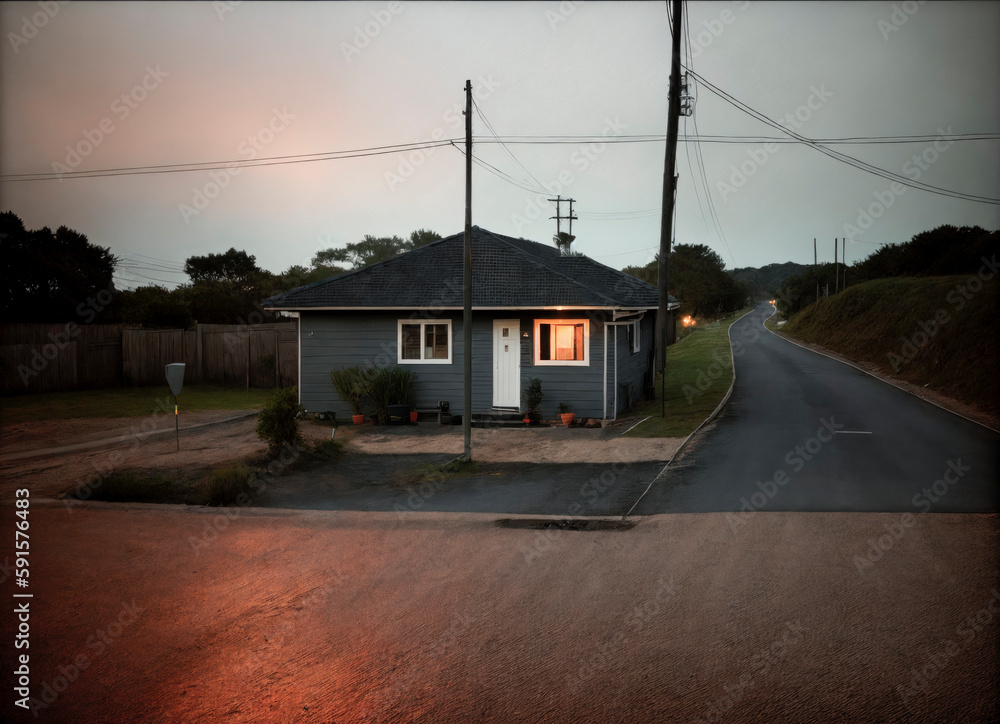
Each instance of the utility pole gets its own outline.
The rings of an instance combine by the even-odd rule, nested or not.
[[[464,457],[465,461],[471,461],[472,373],[472,200],[472,92],[471,80],[467,80],[465,88],[466,94],[465,126],[466,134],[465,150],[466,164],[465,213],[464,256],[464,297],[463,328],[464,398],[463,415]]]
[[[569,246],[575,238],[572,234],[572,221],[576,218],[573,214],[572,205],[575,201],[574,199],[563,200],[559,195],[554,199],[547,200],[556,202],[557,208],[557,215],[549,218],[557,220],[557,233],[554,240],[562,255],[568,255],[569,251]],[[569,219],[569,233],[565,238],[561,231],[561,219]],[[569,216],[563,216],[561,213],[561,205],[562,201],[568,201],[570,206]]]
[[[839,239],[835,237],[835,295],[839,290],[839,272],[838,255]]]
[[[561,215],[561,203],[562,201],[561,196],[557,195],[556,199],[546,199],[551,202],[556,202],[557,208],[557,212],[556,216],[549,218],[557,220],[557,237],[561,230],[561,226],[560,222],[563,217]]]
[[[666,368],[665,363],[668,311],[668,298],[673,215],[674,211],[676,151],[681,104],[680,83],[680,53],[682,0],[672,0],[672,47],[668,102],[668,124],[662,199],[662,208],[658,270],[658,307],[655,331],[655,349],[659,357],[656,366],[661,371],[661,415],[665,418],[665,384]]]
[[[814,274],[816,277],[816,302],[818,303],[819,299],[820,289],[818,278],[818,272],[816,268],[818,264],[817,251],[817,241],[814,236]]]
[[[841,261],[843,262],[844,268],[842,282],[842,289],[846,291],[846,272],[847,268],[846,259],[846,237],[841,237]]]

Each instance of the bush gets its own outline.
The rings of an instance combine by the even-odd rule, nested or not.
[[[380,423],[386,423],[388,419],[388,405],[405,404],[412,407],[412,387],[415,376],[413,372],[399,367],[387,367],[373,366],[361,372],[364,382],[363,390],[365,397],[370,401],[372,413]]]
[[[243,466],[234,466],[211,470],[207,490],[207,505],[217,506],[237,504],[245,505],[252,499],[253,491],[250,482],[253,472],[250,468]]]
[[[341,455],[343,446],[340,442],[330,439],[324,439],[313,444],[311,451],[312,455],[320,459],[331,460],[337,459]]]
[[[536,421],[539,419],[541,403],[543,398],[542,384],[540,378],[530,378],[524,395],[525,399],[526,412],[531,420]]]
[[[304,411],[302,406],[297,402],[298,396],[296,387],[275,390],[268,399],[258,417],[257,435],[268,443],[269,451],[274,455],[286,445],[291,445],[299,440],[299,427],[296,415]]]
[[[166,476],[159,473],[142,473],[132,470],[114,471],[95,485],[89,495],[84,495],[78,488],[73,491],[76,498],[117,502],[141,502],[152,501],[159,502],[173,493],[173,482]]]
[[[331,380],[336,390],[343,401],[351,405],[354,415],[363,415],[362,404],[362,398],[365,394],[366,382],[366,374],[357,366],[331,370]]]

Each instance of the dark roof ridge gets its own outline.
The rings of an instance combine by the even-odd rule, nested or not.
[[[481,232],[488,234],[519,254],[526,257],[534,264],[541,266],[549,272],[565,279],[572,284],[600,297],[612,306],[624,306],[619,302],[609,297],[599,290],[589,285],[583,283],[569,276],[547,264],[539,258],[533,256],[523,249],[506,241],[503,237],[491,231],[484,229],[480,229]],[[544,246],[538,242],[533,242],[532,243]]]

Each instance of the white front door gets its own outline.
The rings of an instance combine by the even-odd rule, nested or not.
[[[519,319],[493,321],[493,407],[499,407],[520,409],[520,338]]]

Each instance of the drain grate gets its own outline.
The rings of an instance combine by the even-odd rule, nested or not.
[[[527,518],[511,519],[495,520],[496,527],[515,529],[550,530],[594,531],[613,530],[624,531],[634,527],[636,523],[617,520],[593,519],[531,519]]]

